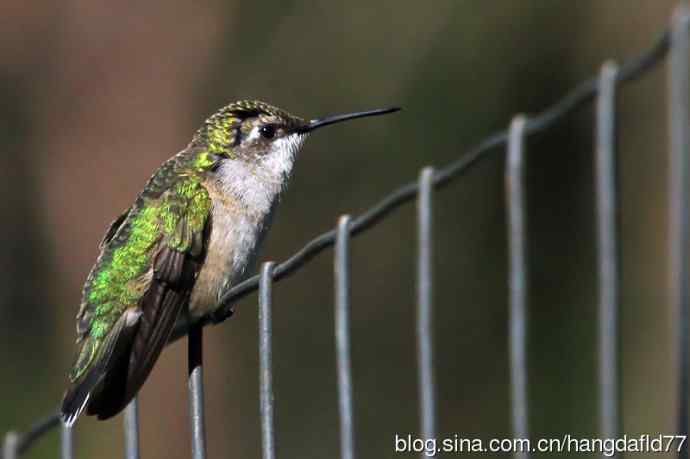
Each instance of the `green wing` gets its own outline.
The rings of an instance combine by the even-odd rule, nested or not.
[[[62,416],[66,423],[71,424],[86,406],[87,413],[107,418],[116,414],[131,400],[146,379],[166,342],[178,315],[187,304],[205,253],[211,203],[208,193],[198,177],[173,175],[163,166],[131,209],[113,223],[102,243],[102,252],[85,285],[82,303],[77,319],[77,329],[79,352],[70,375],[70,385],[63,401]]]

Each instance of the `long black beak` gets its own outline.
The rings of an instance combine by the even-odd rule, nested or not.
[[[307,133],[319,128],[332,124],[353,119],[365,117],[382,115],[399,111],[400,107],[392,107],[390,108],[378,109],[367,111],[357,112],[345,114],[335,115],[309,121],[307,124],[296,129],[296,132],[301,133]]]

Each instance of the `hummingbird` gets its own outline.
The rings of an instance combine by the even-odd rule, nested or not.
[[[224,292],[245,277],[270,224],[272,214],[287,184],[298,152],[309,134],[316,129],[342,121],[394,112],[400,108],[390,108],[336,115],[308,121],[261,101],[245,100],[228,104],[208,118],[183,150],[163,163],[153,174],[130,208],[113,221],[100,244],[98,257],[85,283],[76,322],[76,357],[68,376],[69,382],[60,410],[62,422],[69,428],[83,411],[100,419],[107,419],[119,413],[134,397],[147,378],[167,341],[178,317],[183,313],[196,318],[213,312]]]

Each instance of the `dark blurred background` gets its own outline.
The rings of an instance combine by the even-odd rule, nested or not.
[[[0,355],[3,359],[0,431],[23,428],[58,405],[73,352],[74,324],[82,283],[97,255],[97,245],[111,219],[130,204],[155,167],[184,147],[205,117],[224,104],[241,98],[260,98],[306,117],[399,104],[406,110],[396,115],[332,127],[313,136],[304,149],[260,259],[283,260],[315,234],[333,227],[339,213],[359,213],[398,184],[415,179],[421,166],[447,164],[495,129],[507,126],[513,112],[533,113],[550,104],[574,84],[597,71],[603,59],[631,57],[649,45],[665,25],[675,2],[671,0],[619,2],[614,0],[492,2],[439,0],[428,2],[399,1],[299,2],[295,1],[119,2],[3,0],[0,6],[0,219]],[[597,435],[595,246],[593,221],[592,110],[588,109],[529,143],[529,192],[531,269],[530,390],[533,437]],[[497,153],[440,193],[435,207],[437,372],[441,434],[488,438],[510,436],[507,342],[506,241],[502,154]],[[667,294],[665,65],[621,91],[622,280],[622,363],[624,431],[631,434],[672,432],[671,328]],[[415,207],[408,205],[353,242],[353,360],[357,448],[362,457],[394,457],[394,435],[418,432],[414,319]],[[275,288],[275,363],[277,446],[281,458],[337,456],[338,436],[333,333],[332,259],[329,251]],[[243,299],[231,321],[207,330],[205,371],[209,457],[259,457],[256,295]],[[141,395],[143,456],[149,458],[186,458],[189,450],[184,341],[166,349]],[[122,428],[121,417],[107,423],[83,418],[76,430],[79,457],[122,457]],[[52,432],[27,457],[55,457],[58,435]]]

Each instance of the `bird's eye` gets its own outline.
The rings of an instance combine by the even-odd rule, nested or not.
[[[275,130],[276,132],[275,126],[271,125],[265,125],[260,127],[260,135],[266,139],[272,139],[275,135]]]

